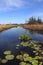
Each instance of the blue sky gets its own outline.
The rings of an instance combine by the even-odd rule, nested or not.
[[[38,18],[38,17],[42,19],[43,21],[43,0],[0,0],[0,22],[1,24],[12,23],[25,23],[25,21],[29,19],[29,18],[33,16],[33,17]]]

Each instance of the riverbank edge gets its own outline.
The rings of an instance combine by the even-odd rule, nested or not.
[[[22,27],[26,29],[28,29],[34,31],[43,31],[43,24],[21,24]]]
[[[0,32],[1,32],[8,29],[15,27],[19,26],[17,25],[19,24],[1,24],[0,27]]]
[[[34,31],[43,31],[43,24],[6,24],[2,25],[1,23],[0,28],[0,32],[1,32],[8,29],[12,28],[17,27],[19,26],[24,28],[27,29]]]

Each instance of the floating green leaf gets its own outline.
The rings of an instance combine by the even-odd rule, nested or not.
[[[9,61],[5,59],[2,59],[1,62],[3,63],[7,63]]]
[[[30,65],[32,64],[26,63],[26,65]]]
[[[5,53],[3,54],[7,55],[11,54],[11,51],[8,50],[3,52]]]
[[[13,60],[14,59],[14,55],[8,55],[4,57],[8,60]]]
[[[20,60],[24,60],[23,59],[22,55],[17,55],[16,58]]]
[[[19,65],[26,65],[26,63],[24,62],[20,62]]]

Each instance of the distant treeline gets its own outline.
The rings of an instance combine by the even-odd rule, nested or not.
[[[32,17],[27,21],[25,22],[28,24],[43,24],[42,20],[39,18],[37,19]]]

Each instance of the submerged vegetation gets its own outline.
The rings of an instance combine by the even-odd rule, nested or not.
[[[25,52],[22,51],[23,52],[19,51],[19,53],[16,56],[14,54],[12,54],[12,51],[9,50],[7,50],[3,52],[4,55],[5,57],[4,59],[3,58],[0,58],[0,63],[3,63],[3,64],[6,63],[12,60],[15,62],[15,58],[16,60],[19,61],[19,65],[43,65],[43,50],[42,50],[42,45],[35,41],[33,41],[31,40],[32,38],[30,36],[27,36],[27,35],[22,35],[19,37],[19,40],[21,40],[21,41],[19,45],[16,45],[16,47],[18,47],[19,50],[19,47],[22,48],[24,47],[25,49],[29,50],[29,46],[32,49],[33,49],[32,52],[35,55],[32,57],[28,52],[25,51]],[[27,48],[28,48],[28,49]],[[15,51],[14,52],[15,52]]]

